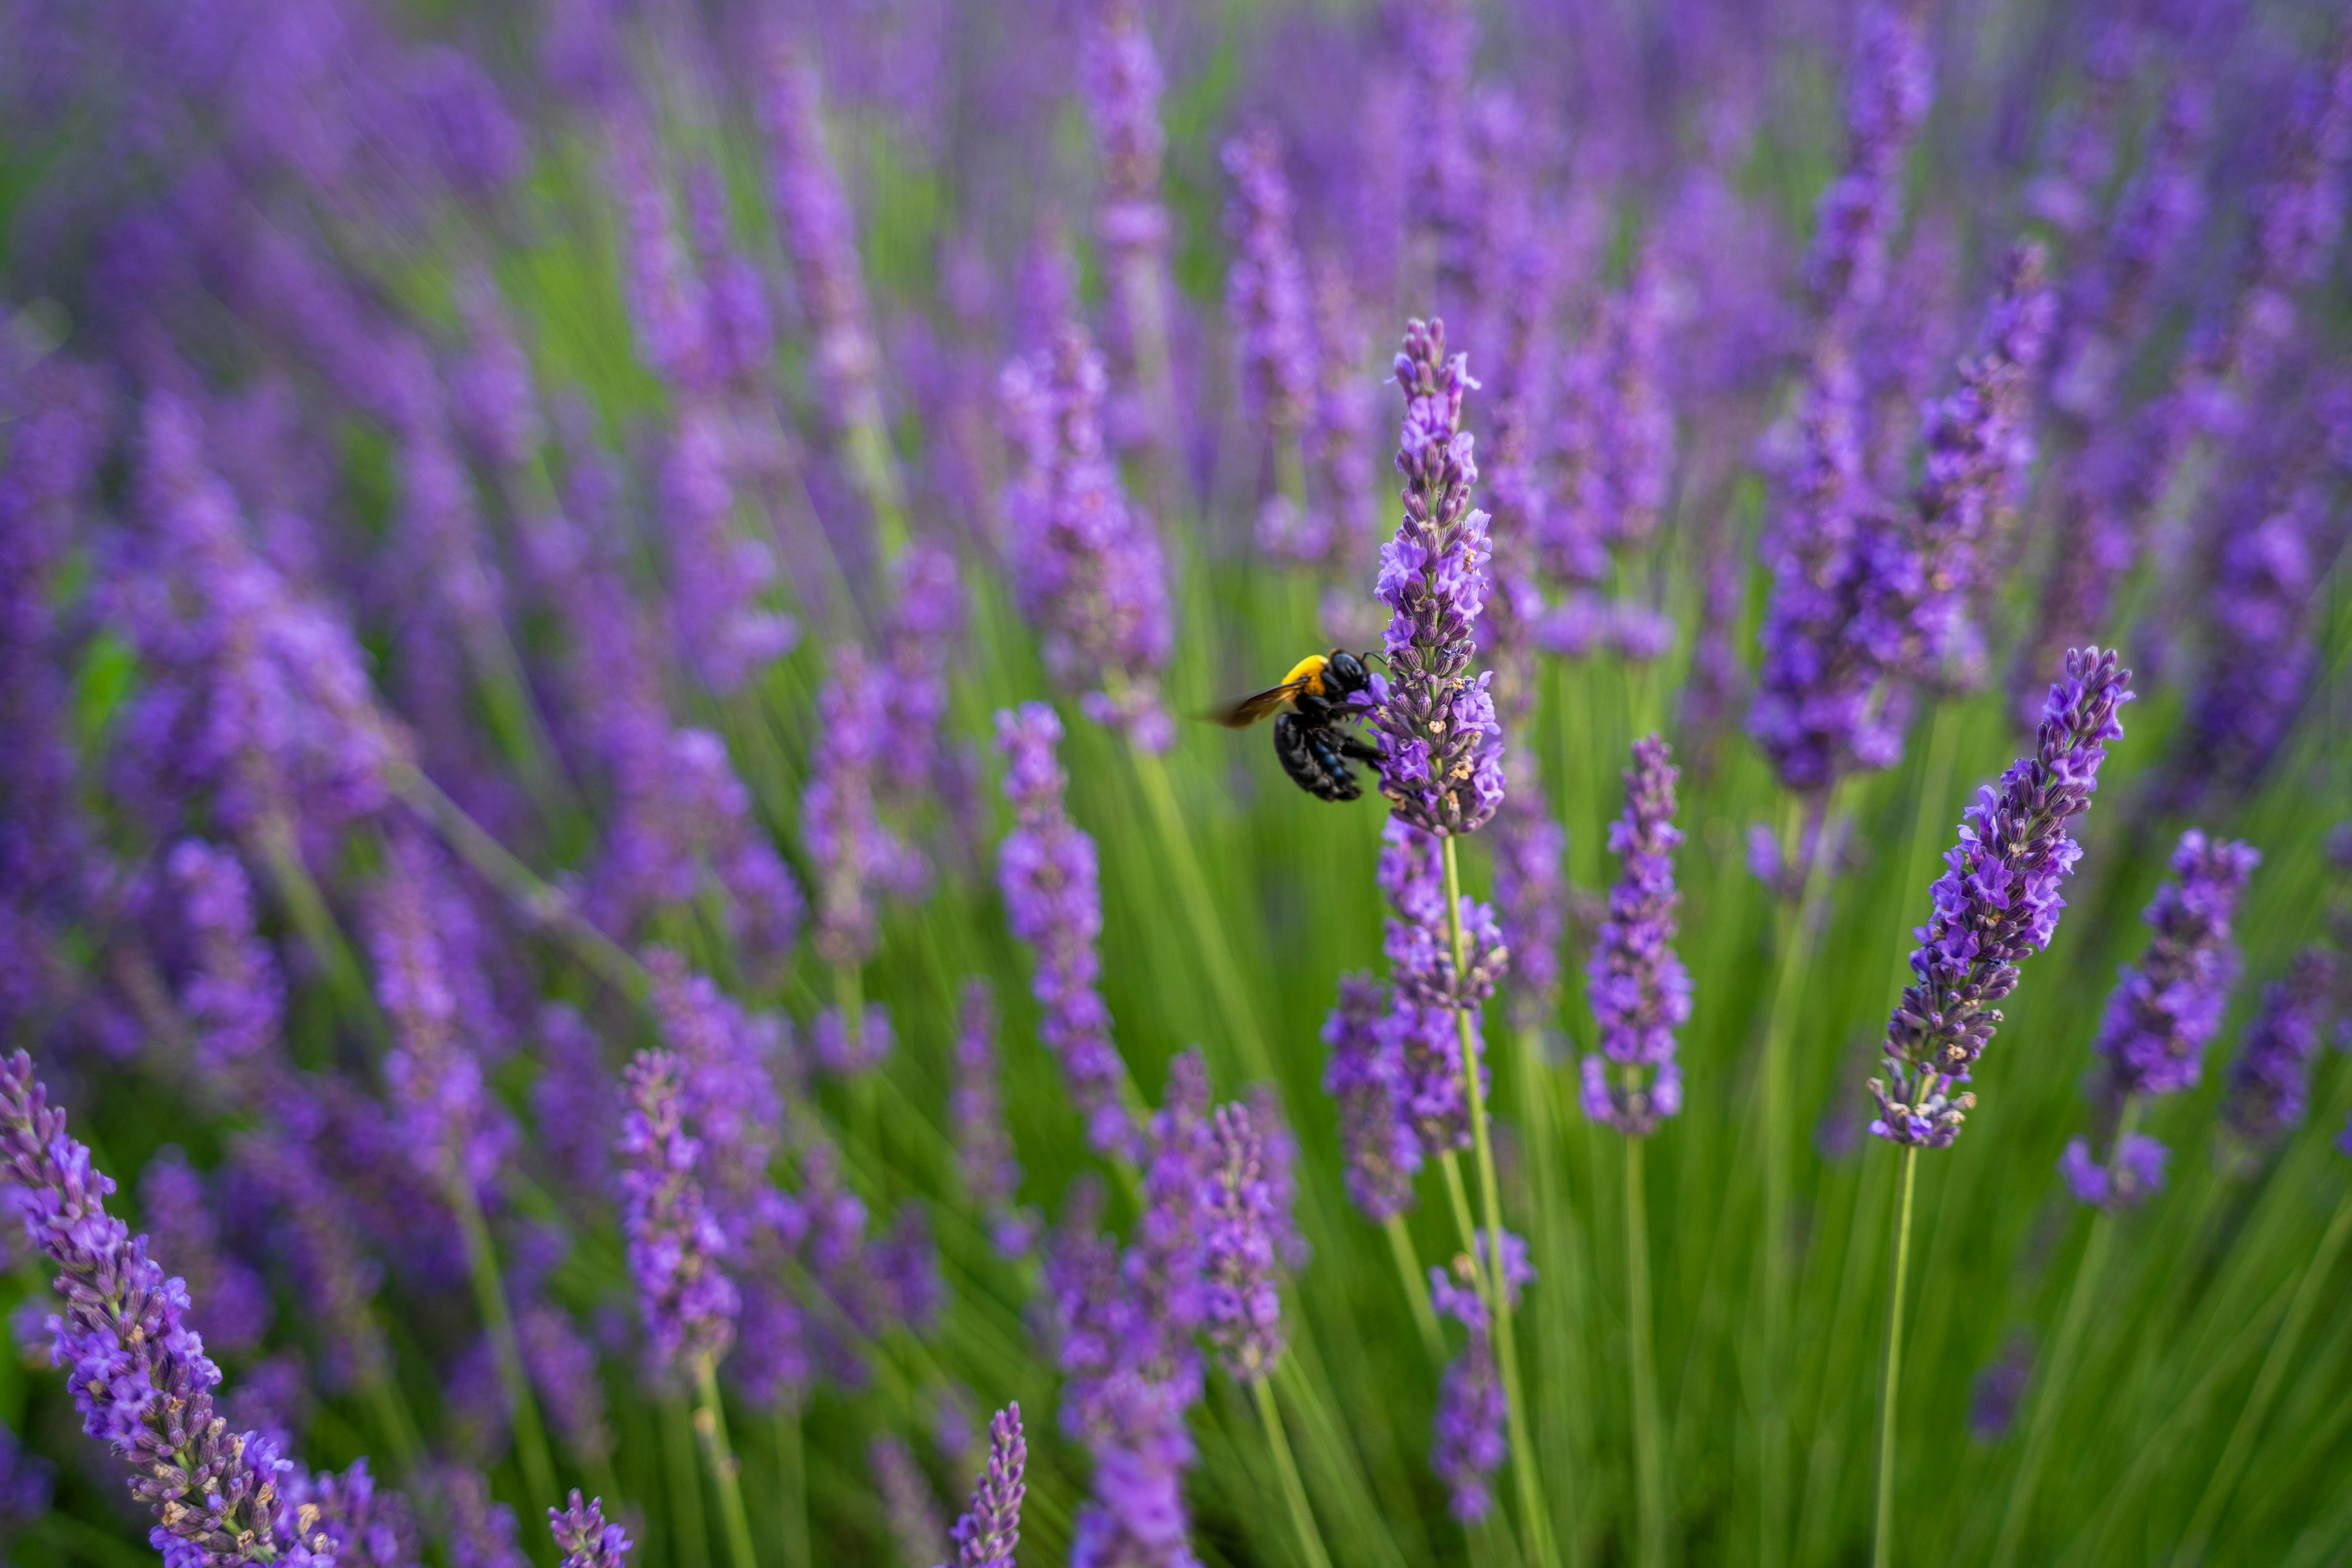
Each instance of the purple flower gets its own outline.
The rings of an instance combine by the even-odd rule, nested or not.
[[[639,113],[614,116],[607,184],[621,208],[625,285],[628,310],[644,363],[675,389],[701,390],[709,379],[709,355],[705,335],[709,314],[701,286],[677,233],[656,134]]]
[[[2128,677],[2111,650],[2070,650],[2063,675],[2050,690],[2034,752],[2004,773],[1999,792],[1985,786],[1965,814],[1958,842],[1931,892],[1933,910],[1910,961],[1915,978],[1890,1019],[1885,1052],[1885,1075],[1867,1086],[1880,1111],[1870,1131],[1896,1143],[1944,1147],[1955,1139],[1975,1096],[1955,1093],[2002,1019],[1996,1005],[2015,988],[2022,958],[2047,948],[2064,904],[2059,889],[2082,852],[2065,826],[2087,808],[2108,743],[2122,734],[2116,710],[2129,698]]]
[[[887,635],[887,673],[881,694],[886,721],[879,751],[879,780],[896,800],[914,804],[934,788],[934,778],[950,761],[940,733],[948,705],[948,672],[964,627],[966,593],[955,554],[937,542],[917,539],[894,563],[895,595]]]
[[[2032,1360],[2031,1341],[2021,1335],[2012,1340],[2000,1356],[1979,1370],[1973,1382],[1967,1424],[1971,1436],[1980,1443],[1995,1443],[2008,1433],[2030,1378]]]
[[[1133,743],[1149,752],[1163,752],[1173,740],[1172,725],[1160,703],[1156,682],[1173,646],[1163,560],[1150,521],[1130,506],[1104,439],[1101,411],[1108,384],[1102,361],[1083,327],[1065,318],[1042,353],[1008,363],[998,380],[998,406],[1014,461],[1003,498],[1012,574],[1019,607],[1039,628],[1048,670],[1065,689],[1083,691],[1087,717],[1121,727]]]
[[[182,991],[182,1001],[196,1031],[198,1070],[225,1083],[235,1083],[239,1073],[261,1067],[277,1044],[285,1005],[285,983],[272,950],[257,935],[250,883],[236,855],[190,838],[173,847],[166,868],[181,896],[184,917],[194,942],[197,963]]]
[[[2058,1172],[2077,1201],[2090,1206],[2111,1209],[2131,1206],[2162,1187],[2169,1150],[2157,1139],[2135,1132],[2123,1135],[2107,1163],[2101,1163],[2092,1153],[2089,1141],[2079,1137],[2070,1141],[2059,1160]]]
[[[998,744],[1006,760],[1004,789],[1018,819],[998,851],[998,880],[1012,933],[1033,949],[1036,963],[1032,989],[1042,1011],[1040,1037],[1061,1062],[1073,1100],[1087,1122],[1089,1143],[1106,1156],[1136,1159],[1142,1152],[1139,1133],[1120,1098],[1126,1071],[1111,1038],[1109,1014],[1098,989],[1100,964],[1097,945],[1103,921],[1095,842],[1069,820],[1062,802],[1066,781],[1055,757],[1061,725],[1050,707],[1034,702],[996,714]]]
[[[821,1011],[810,1025],[810,1049],[818,1066],[840,1077],[855,1077],[875,1070],[887,1057],[895,1040],[887,1009],[878,1003],[867,1003],[861,1008],[855,1028],[838,1007]]]
[[[1502,738],[1486,676],[1469,677],[1474,635],[1486,591],[1487,514],[1469,504],[1477,475],[1471,437],[1460,430],[1463,395],[1472,385],[1465,355],[1446,356],[1444,323],[1413,321],[1395,362],[1396,379],[1408,399],[1396,467],[1404,477],[1402,518],[1396,537],[1383,547],[1377,594],[1392,613],[1384,645],[1391,671],[1374,679],[1372,718],[1383,791],[1400,819],[1433,835],[1474,832],[1490,818],[1503,797]]]
[[[2332,1010],[2338,967],[2330,950],[2315,943],[2299,950],[2285,976],[2264,988],[2255,1016],[2246,1028],[2229,1075],[2229,1088],[2221,1110],[2223,1124],[2244,1143],[2256,1148],[2273,1142],[2303,1122],[2307,1112],[2311,1068]]]
[[[1102,191],[1097,219],[1099,236],[1118,267],[1132,258],[1156,258],[1167,242],[1169,221],[1160,189],[1165,136],[1158,114],[1162,79],[1156,56],[1135,0],[1097,0],[1081,48],[1078,75],[1101,168]]]
[[[670,1051],[639,1051],[625,1074],[630,1104],[618,1147],[629,1267],[657,1368],[719,1359],[732,1341],[740,1298],[719,1261],[728,1240],[706,1205],[697,1172],[702,1145],[685,1130],[685,1065]]]
[[[525,1367],[552,1430],[576,1458],[588,1462],[608,1456],[613,1446],[596,1351],[563,1310],[542,1301],[521,1309],[517,1317],[518,1338]]]
[[[1426,1152],[1469,1146],[1471,1138],[1457,1009],[1469,1019],[1474,1048],[1485,1071],[1477,1010],[1501,980],[1509,958],[1490,909],[1465,896],[1460,911],[1469,963],[1465,973],[1455,975],[1444,891],[1442,840],[1393,815],[1385,825],[1378,879],[1394,911],[1386,922],[1383,946],[1390,963],[1391,1009],[1376,1026],[1379,1053],[1396,1067],[1400,1110]]]
[[[492,1500],[487,1479],[478,1469],[456,1465],[434,1466],[426,1493],[439,1504],[444,1514],[439,1521],[452,1568],[526,1568],[530,1561],[517,1543],[517,1521],[511,1509]]]
[[[1482,1326],[1473,1330],[1460,1352],[1444,1371],[1439,1387],[1431,1463],[1433,1470],[1450,1487],[1450,1511],[1465,1525],[1484,1521],[1493,1506],[1489,1481],[1507,1455],[1506,1399],[1488,1331]]]
[[[768,144],[774,203],[793,267],[796,289],[814,339],[814,355],[832,421],[840,429],[880,424],[878,363],[850,214],[827,145],[819,81],[814,67],[798,47],[772,42],[765,50],[756,110]]]
[[[54,1490],[55,1468],[47,1461],[26,1450],[14,1431],[0,1426],[0,1536],[11,1535],[40,1520],[49,1512]]]
[[[992,1417],[986,1469],[974,1489],[970,1508],[952,1527],[951,1537],[957,1552],[953,1568],[1013,1568],[1024,1489],[1025,1446],[1018,1404],[1013,1402]]]
[[[1318,370],[1312,405],[1303,434],[1303,457],[1307,468],[1307,513],[1298,521],[1294,554],[1313,555],[1332,574],[1350,581],[1369,562],[1379,519],[1373,446],[1377,416],[1374,378],[1365,371],[1368,341],[1345,268],[1330,254],[1318,255],[1311,270],[1310,293],[1314,361]]]
[[[1403,12],[1407,30],[1405,53],[1411,72],[1403,148],[1406,217],[1415,254],[1412,260],[1424,285],[1433,284],[1442,299],[1456,297],[1467,287],[1475,265],[1471,250],[1477,233],[1477,176],[1470,147],[1466,110],[1472,100],[1474,60],[1477,41],[1476,26],[1464,0],[1439,0]]]
[[[1609,894],[1609,915],[1597,932],[1588,967],[1588,995],[1595,1018],[1600,1052],[1583,1058],[1583,1100],[1587,1114],[1632,1136],[1647,1136],[1681,1108],[1681,1088],[1674,1032],[1690,1016],[1691,981],[1673,945],[1680,898],[1674,879],[1673,852],[1684,837],[1673,823],[1678,774],[1664,740],[1654,734],[1633,743],[1633,765],[1625,774],[1626,802],[1622,816],[1610,826],[1609,846],[1621,863],[1621,875]],[[1611,1066],[1619,1068],[1618,1082],[1611,1082]]]
[[[1323,1087],[1338,1102],[1349,1195],[1368,1218],[1382,1223],[1412,1206],[1413,1177],[1422,1163],[1421,1143],[1412,1125],[1402,1113],[1399,1099],[1403,1062],[1379,1026],[1388,1007],[1384,989],[1370,973],[1341,975],[1338,1000],[1321,1032],[1329,1051]]]
[[[453,929],[437,916],[436,881],[444,875],[421,831],[411,828],[394,833],[388,864],[370,908],[369,934],[377,999],[394,1026],[394,1046],[383,1063],[409,1154],[424,1175],[446,1190],[460,1183],[478,1192],[487,1189],[518,1141],[518,1130],[485,1083],[481,1059],[465,1033],[480,1026],[481,1010],[459,1005],[468,987],[457,971],[478,963],[478,953],[453,952],[444,939]]]
[[[947,1544],[947,1534],[927,1481],[904,1439],[891,1432],[876,1436],[868,1448],[868,1462],[895,1550],[894,1561],[907,1565],[934,1563]]]
[[[2201,1075],[2203,1049],[2219,1025],[2240,965],[2231,937],[2231,916],[2261,854],[2244,843],[2212,839],[2192,827],[2183,834],[2170,863],[2175,877],[2161,887],[2144,915],[2154,934],[2139,963],[2125,967],[2108,1002],[2094,1050],[2105,1061],[2104,1094],[2117,1102],[2130,1096],[2174,1094],[2194,1087]]]
[[[19,1052],[0,1071],[0,1152],[28,1241],[59,1269],[53,1283],[65,1310],[48,1320],[54,1363],[65,1369],[88,1435],[106,1442],[131,1469],[131,1489],[159,1519],[149,1538],[171,1568],[213,1568],[272,1562],[305,1568],[334,1568],[332,1544],[300,1522],[283,1489],[292,1469],[269,1440],[255,1433],[233,1434],[215,1416],[212,1394],[221,1376],[186,1318],[190,1304],[183,1280],[168,1277],[104,1204],[115,1184],[92,1165],[89,1148],[68,1135],[64,1112],[49,1108],[28,1057]],[[193,1493],[205,1500],[196,1507],[183,1501]]]
[[[594,1032],[575,1009],[563,1003],[550,1003],[541,1009],[537,1032],[541,1042],[542,1069],[530,1090],[534,1142],[582,1193],[605,1193],[622,1112],[618,1085],[605,1065],[602,1047]]]
[[[815,950],[829,963],[855,970],[871,958],[877,938],[875,894],[879,888],[908,888],[920,882],[913,850],[879,821],[874,792],[887,719],[881,694],[887,683],[874,678],[861,647],[845,642],[833,649],[831,675],[818,695],[815,739],[809,776],[802,796],[803,837],[815,870]]]
[[[411,1568],[421,1560],[420,1533],[414,1512],[401,1492],[378,1488],[364,1458],[342,1472],[319,1472],[306,1477],[298,1472],[289,1478],[285,1496],[298,1516],[313,1518],[337,1568]]]
[[[141,1175],[138,1196],[151,1242],[167,1252],[183,1268],[183,1277],[194,1303],[191,1321],[215,1349],[238,1355],[256,1349],[268,1327],[275,1310],[263,1279],[241,1260],[224,1250],[220,1226],[204,1177],[190,1167],[181,1151],[169,1145],[152,1159]]]
[[[1213,1172],[1203,1191],[1202,1246],[1207,1333],[1230,1375],[1242,1382],[1258,1382],[1271,1375],[1284,1347],[1275,1237],[1287,1222],[1277,1207],[1264,1142],[1248,1107],[1234,1103],[1218,1108],[1213,1120]]]
[[[1845,89],[1847,147],[1843,168],[1821,198],[1807,278],[1826,331],[1843,333],[1875,304],[1885,284],[1888,247],[1900,216],[1902,166],[1912,139],[1925,118],[1934,92],[1923,19],[1912,6],[1874,3],[1858,16]]]
[[[1315,388],[1316,367],[1305,271],[1293,232],[1293,202],[1282,168],[1282,142],[1271,126],[1261,125],[1226,142],[1221,157],[1235,185],[1226,224],[1236,246],[1227,280],[1227,310],[1234,333],[1238,374],[1250,415],[1266,422],[1276,444],[1297,440]]]
[[[1524,748],[1507,758],[1506,775],[1516,775],[1494,822],[1494,893],[1503,942],[1510,955],[1513,982],[1509,1010],[1516,1027],[1539,1030],[1553,1019],[1560,982],[1559,951],[1567,934],[1569,889],[1563,867],[1568,832],[1550,814],[1528,752]]]
[[[1015,1207],[1022,1172],[1005,1120],[999,1075],[995,1011],[986,982],[971,978],[962,989],[950,1110],[953,1127],[958,1174],[963,1189],[989,1219],[997,1246],[1007,1257],[1024,1254],[1034,1239],[1034,1215]]]
[[[691,973],[675,952],[654,948],[643,956],[655,984],[651,999],[665,1047],[675,1053],[681,1075],[683,1119],[693,1127],[698,1155],[700,1202],[726,1241],[720,1258],[739,1273],[751,1272],[761,1243],[772,1234],[795,1232],[797,1220],[768,1175],[771,1156],[782,1137],[783,1108],[775,1072],[784,1050],[783,1020],[775,1014],[748,1015],[708,977]]]
[[[576,1489],[570,1493],[568,1507],[560,1510],[551,1507],[548,1511],[551,1531],[562,1557],[562,1568],[624,1568],[632,1542],[620,1524],[607,1522],[602,1513],[602,1499],[590,1500],[583,1507],[581,1494]]]
[[[672,563],[671,618],[677,637],[705,682],[721,695],[736,691],[797,645],[801,631],[791,616],[771,608],[767,602],[781,580],[781,566],[768,540],[739,531],[735,522],[733,438],[724,409],[708,397],[696,396],[683,403],[657,473],[657,499]]]

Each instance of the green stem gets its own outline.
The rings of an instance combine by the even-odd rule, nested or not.
[[[1265,1430],[1282,1489],[1300,1545],[1302,1555],[1309,1568],[1331,1568],[1289,1447],[1269,1380],[1258,1377],[1249,1384]]]
[[[1790,1192],[1792,1175],[1790,1144],[1791,1044],[1830,884],[1835,795],[1807,817],[1800,805],[1791,819],[1789,856],[1805,851],[1805,826],[1812,826],[1812,839],[1801,896],[1788,927],[1762,1052],[1760,1112],[1764,1134],[1764,1191],[1761,1335],[1757,1345],[1761,1394],[1759,1561],[1770,1568],[1783,1559],[1787,1532],[1788,1479],[1787,1416],[1783,1403],[1786,1327],[1790,1287]]]
[[[1486,1290],[1496,1331],[1496,1347],[1505,1389],[1513,1470],[1528,1532],[1539,1568],[1557,1568],[1557,1556],[1527,1423],[1515,1346],[1513,1311],[1506,1279],[1499,1192],[1470,1008],[1458,1003],[1454,1010],[1487,1238]],[[1461,917],[1461,890],[1455,835],[1442,838],[1450,939],[1457,984],[1467,968],[1467,942]]]
[[[551,1504],[561,1498],[542,1423],[532,1394],[493,1243],[474,1187],[462,1177],[449,1184],[450,1195],[464,1239],[475,1294],[491,1345],[498,1374],[512,1424],[519,1465],[534,1507]]]
[[[692,1422],[719,1495],[733,1568],[757,1568],[740,1479],[740,1468],[731,1449],[720,1393],[716,1380],[714,1358],[706,1355],[698,1360],[695,1367],[698,1400]]]
[[[810,1542],[802,1418],[799,1410],[780,1405],[773,1415],[780,1503],[782,1518],[782,1542],[785,1568],[810,1568],[813,1562]]]
[[[274,810],[263,818],[256,830],[259,847],[293,922],[349,1015],[377,1047],[387,1043],[385,1025],[352,952],[344,940],[322,892],[304,864],[289,820]]]
[[[1904,1314],[1918,1146],[1909,1144],[1903,1152],[1895,1249],[1883,1375],[1873,1568],[1889,1568],[1892,1563],[1899,1376],[1901,1368]]]
[[[2221,1458],[2212,1472],[2174,1559],[2175,1568],[2192,1568],[2202,1561],[2213,1531],[2250,1456],[2273,1402],[2294,1358],[2295,1349],[2352,1226],[2352,1192],[2347,1192],[2321,1243],[2306,1263],[2284,1323],[2273,1342]]]
[[[2019,1471],[2012,1482],[1992,1560],[1996,1568],[2013,1568],[2031,1513],[2032,1503],[2088,1320],[2089,1310],[2114,1237],[2114,1215],[2102,1208],[2094,1219],[2058,1334],[2043,1362],[2042,1384],[2035,1394]]]
[[[390,1448],[394,1468],[389,1479],[396,1482],[414,1470],[423,1448],[414,1422],[388,1371],[378,1371],[362,1379],[363,1394]]]
[[[1280,1087],[1270,1056],[1246,997],[1236,960],[1216,917],[1203,870],[1184,822],[1162,756],[1130,746],[1129,750],[1166,855],[1175,868],[1180,894],[1194,935],[1195,945],[1203,959],[1229,1035],[1250,1079]]]
[[[900,471],[897,458],[877,411],[855,420],[845,432],[850,467],[874,517],[884,563],[893,562],[905,550],[908,538]]]
[[[1434,1363],[1443,1364],[1445,1358],[1442,1335],[1429,1299],[1426,1282],[1413,1243],[1402,1215],[1391,1215],[1383,1225],[1404,1292],[1422,1339]]]
[[[673,1568],[710,1568],[707,1526],[695,1453],[691,1421],[682,1400],[674,1394],[664,1394],[660,1403],[666,1476],[666,1489],[672,1511],[670,1534],[674,1551]]]
[[[1665,1525],[1652,1336],[1652,1314],[1643,1171],[1643,1137],[1626,1136],[1624,1143],[1627,1292],[1638,1529],[1637,1563],[1644,1568],[1658,1568],[1665,1560]]]

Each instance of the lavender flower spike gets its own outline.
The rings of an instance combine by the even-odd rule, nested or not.
[[[624,1528],[618,1522],[607,1522],[603,1514],[601,1498],[589,1500],[583,1506],[580,1490],[574,1489],[569,1495],[569,1506],[563,1510],[549,1509],[550,1528],[562,1556],[562,1568],[625,1568],[626,1556],[632,1544]]]
[[[1227,284],[1227,309],[1235,337],[1239,375],[1251,414],[1270,425],[1277,445],[1297,440],[1315,388],[1316,366],[1305,271],[1293,232],[1293,200],[1282,169],[1282,142],[1270,127],[1261,125],[1224,144],[1222,162],[1234,180],[1234,196],[1227,221],[1237,247]]]
[[[1062,728],[1051,707],[1033,702],[997,714],[998,745],[1008,762],[1003,787],[1018,818],[998,849],[998,879],[1013,935],[1033,947],[1037,960],[1032,990],[1042,1008],[1040,1036],[1059,1059],[1094,1148],[1109,1157],[1139,1158],[1141,1134],[1120,1096],[1126,1071],[1111,1039],[1109,1014],[1097,988],[1100,964],[1097,944],[1103,921],[1095,842],[1069,820],[1062,802],[1066,780],[1054,755]]]
[[[1947,869],[1931,889],[1933,910],[1910,962],[1915,977],[1891,1017],[1884,1050],[1885,1077],[1867,1085],[1880,1113],[1870,1126],[1874,1134],[1900,1144],[1944,1148],[1955,1140],[1975,1096],[1952,1090],[1964,1082],[2002,1018],[1995,1005],[2015,988],[2022,958],[2047,948],[2063,907],[2060,888],[2082,853],[2065,826],[2088,807],[2109,742],[2123,733],[2116,711],[2129,698],[2129,672],[2119,668],[2116,653],[2094,648],[2069,650],[2063,677],[2050,689],[2033,752],[2004,773],[1999,792],[1986,786],[1963,817],[1957,847],[1946,855]]]
[[[2094,1049],[2106,1061],[2106,1091],[2113,1098],[2178,1093],[2193,1087],[2200,1078],[2203,1048],[2218,1026],[2240,963],[2231,939],[2231,916],[2261,854],[2245,843],[2210,839],[2199,828],[2185,831],[2171,860],[2175,879],[2160,888],[2144,916],[2154,933],[2140,963],[2124,969],[2111,995]]]
[[[1013,1568],[1024,1487],[1026,1449],[1018,1404],[1013,1402],[996,1414],[991,1423],[991,1440],[985,1471],[974,1489],[969,1510],[957,1521],[950,1532],[956,1553],[953,1568]]]
[[[293,1467],[258,1433],[232,1434],[212,1403],[222,1375],[184,1319],[191,1306],[183,1281],[167,1276],[104,1204],[115,1183],[93,1166],[88,1147],[67,1134],[65,1113],[51,1108],[25,1053],[0,1066],[0,1174],[17,1189],[14,1200],[28,1241],[59,1268],[54,1283],[65,1310],[47,1319],[54,1363],[64,1368],[87,1434],[106,1442],[131,1468],[131,1490],[158,1519],[149,1537],[170,1568],[220,1568],[264,1562],[296,1568],[334,1568],[333,1544],[299,1517],[284,1490]]]
[[[2337,964],[2327,948],[2315,943],[2297,952],[2286,976],[2265,988],[2255,1017],[2248,1026],[2230,1073],[2229,1087],[2221,1112],[2223,1124],[2245,1144],[2256,1147],[2270,1143],[2302,1123],[2307,1112],[2311,1066],[2322,1037],[2337,975]]]
[[[625,1074],[630,1103],[619,1144],[628,1262],[656,1363],[662,1368],[722,1355],[731,1342],[740,1302],[735,1287],[718,1265],[727,1239],[708,1208],[696,1173],[702,1145],[685,1131],[686,1068],[679,1058],[668,1051],[640,1050]]]
[[[1609,896],[1609,918],[1600,928],[1588,965],[1589,993],[1601,1049],[1583,1060],[1583,1101],[1588,1115],[1630,1136],[1646,1136],[1681,1107],[1681,1083],[1675,1058],[1675,1030],[1689,1018],[1692,982],[1673,946],[1679,894],[1674,879],[1673,853],[1684,837],[1673,824],[1678,771],[1663,739],[1654,734],[1633,743],[1623,816],[1610,826],[1609,843],[1622,869]]]
[[[1502,737],[1488,689],[1491,674],[1470,677],[1469,667],[1487,584],[1487,513],[1470,505],[1477,474],[1471,437],[1460,429],[1464,394],[1474,385],[1465,354],[1447,355],[1443,321],[1410,321],[1394,374],[1408,400],[1396,464],[1403,478],[1403,516],[1395,537],[1382,549],[1377,595],[1392,611],[1384,646],[1391,671],[1375,679],[1371,696],[1382,791],[1402,820],[1433,835],[1474,832],[1491,817],[1503,798]]]
[[[1321,1034],[1329,1052],[1323,1084],[1339,1104],[1341,1142],[1347,1163],[1346,1183],[1350,1198],[1367,1217],[1381,1224],[1411,1207],[1413,1178],[1423,1161],[1420,1142],[1412,1124],[1401,1113],[1399,1090],[1403,1070],[1398,1053],[1384,1041],[1380,1025],[1386,1008],[1386,992],[1370,973],[1342,975],[1338,998]]]
[[[1214,1169],[1203,1194],[1202,1250],[1207,1331],[1229,1373],[1241,1383],[1259,1382],[1271,1375],[1284,1347],[1274,1236],[1280,1224],[1262,1138],[1247,1106],[1236,1103],[1219,1107],[1213,1122]]]

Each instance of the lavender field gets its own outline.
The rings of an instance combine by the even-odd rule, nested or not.
[[[49,1568],[1536,1568],[2352,1564],[2352,615],[2338,609],[2352,511],[2352,20],[2328,0],[0,0],[0,1563]]]

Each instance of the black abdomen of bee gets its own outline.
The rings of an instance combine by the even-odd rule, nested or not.
[[[1343,738],[1328,726],[1296,713],[1285,712],[1276,718],[1273,735],[1276,755],[1288,775],[1305,791],[1325,801],[1348,802],[1360,798],[1361,789],[1343,751]]]

